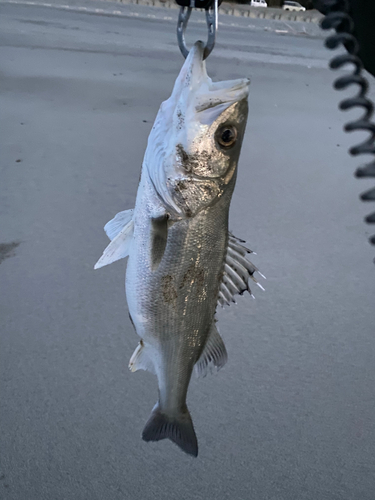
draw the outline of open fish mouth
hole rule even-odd
[[[175,107],[174,112],[188,111],[200,113],[219,106],[221,112],[232,104],[248,97],[250,79],[246,78],[217,82],[213,82],[207,74],[205,60],[203,59],[204,49],[203,42],[199,41],[194,44],[189,53],[177,79],[170,99],[174,98],[175,102]]]
[[[190,51],[188,56],[176,80],[171,98],[174,94],[180,98],[183,97],[184,93],[194,94],[196,92],[203,96],[207,95],[207,106],[215,105],[215,98],[223,102],[235,102],[248,96],[248,87],[250,80],[246,78],[217,82],[213,82],[207,74],[205,60],[203,60],[204,45],[201,41],[197,41]],[[202,106],[206,105],[202,102]]]

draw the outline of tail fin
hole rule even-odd
[[[198,444],[191,417],[187,407],[186,411],[176,416],[170,416],[161,412],[158,403],[154,408],[148,421],[146,424],[142,434],[142,439],[145,441],[157,441],[168,438],[169,439],[180,447],[186,453],[197,457],[198,453]]]

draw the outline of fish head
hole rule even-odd
[[[247,103],[249,79],[241,79],[214,83],[208,76],[203,58],[204,45],[198,41],[190,51],[175,83],[171,97],[162,103],[149,139],[145,160],[149,176],[158,194],[172,215],[184,218],[193,216],[216,201],[223,195],[235,174],[247,121],[248,107]]]

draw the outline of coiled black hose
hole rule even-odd
[[[335,29],[336,33],[326,39],[325,46],[330,49],[334,49],[342,45],[347,49],[347,53],[334,57],[330,62],[330,69],[338,69],[347,64],[353,64],[354,70],[350,75],[339,77],[334,83],[334,88],[340,90],[355,84],[358,88],[358,94],[352,98],[344,99],[339,105],[340,110],[346,110],[358,107],[363,109],[364,113],[362,117],[345,125],[344,130],[348,132],[361,130],[369,133],[368,139],[348,150],[351,155],[371,154],[375,156],[375,125],[371,120],[374,109],[374,105],[367,95],[368,91],[368,82],[362,74],[363,65],[358,56],[359,46],[353,33],[354,25],[349,13],[347,0],[330,0],[325,3],[325,11],[326,15],[321,24],[323,30]],[[357,178],[375,177],[375,160],[358,168],[355,173]],[[375,201],[375,187],[361,194],[360,198],[364,201]],[[375,212],[366,217],[365,221],[370,224],[375,223]],[[368,240],[375,246],[375,235]]]

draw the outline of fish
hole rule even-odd
[[[258,269],[246,258],[251,251],[243,245],[244,241],[234,236],[228,229],[229,208],[236,180],[237,167],[248,116],[249,78],[215,82],[207,75],[204,58],[204,44],[198,40],[191,49],[175,82],[171,96],[161,105],[148,139],[134,208],[120,212],[104,226],[105,232],[111,241],[96,264],[95,270],[128,256],[125,285],[130,319],[140,340],[130,360],[129,367],[131,371],[146,370],[156,375],[158,382],[158,399],[144,428],[142,435],[144,441],[157,441],[168,438],[188,454],[197,457],[198,443],[191,416],[186,403],[188,389],[193,370],[202,376],[213,370],[220,370],[227,362],[227,350],[217,328],[216,309],[235,302],[236,294],[250,293],[249,278],[263,288],[253,275]]]

